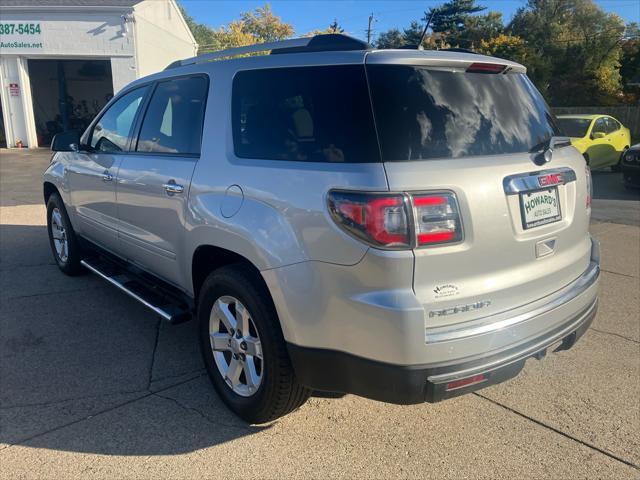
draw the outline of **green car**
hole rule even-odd
[[[625,127],[618,121],[612,117],[604,115],[558,115],[559,126],[565,135],[571,138],[572,143],[583,155],[592,169],[598,169],[609,167],[618,171],[623,153],[629,148],[631,141],[629,129]]]

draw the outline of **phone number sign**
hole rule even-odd
[[[40,23],[0,23],[0,48],[7,49],[40,49],[44,47],[41,39],[42,28]]]

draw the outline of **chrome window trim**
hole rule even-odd
[[[553,186],[566,184],[577,180],[576,174],[573,169],[566,167],[551,169],[521,174],[511,175],[504,178],[503,183],[504,190],[507,195],[511,195]],[[557,184],[551,185],[540,185],[539,178],[552,174],[561,174],[561,179]]]

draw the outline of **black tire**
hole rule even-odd
[[[617,172],[621,171],[622,165],[622,158],[623,160],[625,154],[628,149],[628,147],[625,147],[619,158],[618,163],[612,166],[611,167],[611,171],[616,172]]]
[[[198,305],[198,327],[201,349],[206,369],[217,392],[228,407],[241,418],[250,423],[265,423],[285,415],[300,407],[311,395],[312,391],[298,383],[289,357],[277,314],[269,293],[252,268],[239,264],[224,267],[212,272],[206,279],[200,291]],[[255,393],[250,396],[242,396],[236,393],[225,380],[216,365],[211,345],[209,329],[209,318],[215,301],[224,296],[231,296],[240,301],[247,309],[260,339],[262,350],[261,370],[262,380]]]
[[[68,275],[73,276],[79,275],[86,272],[80,264],[82,257],[82,251],[70,221],[63,202],[59,194],[53,193],[49,198],[47,204],[47,228],[50,244],[55,261],[62,272]],[[54,224],[61,222],[64,229],[64,238],[66,245],[66,255],[59,254],[56,245],[53,232]],[[56,220],[51,220],[54,216],[54,212],[59,212],[59,215],[55,215]]]
[[[589,155],[587,153],[584,153],[583,156],[585,160],[587,166],[591,165],[590,164],[590,162]]]

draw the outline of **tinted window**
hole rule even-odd
[[[607,133],[606,123],[604,118],[600,118],[598,119],[597,119],[592,130],[592,133]]]
[[[605,119],[607,131],[608,133],[612,133],[616,131],[620,128],[620,126],[617,121],[614,120],[614,119],[606,117]]]
[[[134,122],[135,116],[146,93],[148,87],[141,87],[126,94],[115,102],[105,113],[94,127],[91,136],[90,142],[91,147],[98,151],[107,152],[119,152],[126,149],[128,139]]]
[[[368,65],[368,69],[375,115],[384,161],[410,160],[528,152],[559,132],[546,103],[524,74],[495,74],[440,71],[421,67],[394,65]]]
[[[586,136],[589,127],[591,123],[591,119],[575,118],[558,118],[558,124],[563,135],[571,137],[576,137],[580,138]]]
[[[182,154],[200,154],[200,149],[205,105],[207,90],[207,80],[203,77],[189,77],[176,79],[159,83],[153,94],[142,124],[136,150],[140,152],[148,152]]]
[[[343,66],[269,69],[239,72],[234,78],[232,115],[234,147],[237,156],[248,158],[322,162],[376,162],[380,160],[363,65],[347,65]]]

